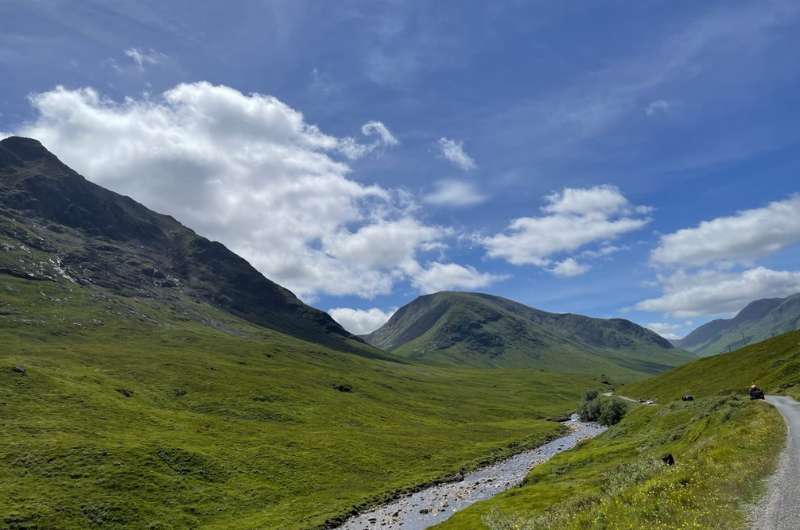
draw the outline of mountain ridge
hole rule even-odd
[[[383,327],[363,337],[368,343],[410,359],[449,364],[463,364],[475,366],[532,367],[578,371],[604,370],[608,372],[658,372],[677,365],[692,357],[677,349],[667,340],[653,332],[624,319],[597,319],[569,313],[559,314],[542,311],[505,298],[483,293],[457,292],[453,291],[421,296],[397,311]]]
[[[800,328],[800,293],[783,298],[768,298],[755,300],[749,303],[732,318],[714,320],[700,326],[685,337],[674,342],[680,347],[704,356],[727,352]]]
[[[9,274],[27,278],[66,279],[85,285],[110,289],[128,296],[161,297],[175,301],[185,298],[202,301],[252,323],[300,338],[367,355],[381,355],[360,339],[346,331],[326,313],[303,303],[290,291],[265,277],[243,259],[221,244],[200,236],[170,216],[154,212],[132,199],[94,184],[64,164],[37,140],[19,137],[10,137],[0,141],[0,243],[5,251],[0,259],[0,268]]]

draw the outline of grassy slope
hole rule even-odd
[[[641,378],[643,373],[656,373],[684,363],[695,357],[677,349],[671,350],[634,338],[633,333],[621,333],[607,321],[572,315],[555,315],[539,311],[505,299],[472,293],[442,292],[419,299],[411,304],[429,305],[427,314],[421,308],[418,315],[412,315],[396,324],[399,329],[390,330],[396,337],[379,337],[388,342],[396,342],[404,329],[417,326],[419,320],[436,317],[423,332],[397,346],[390,346],[393,353],[410,359],[440,364],[483,367],[534,367],[561,372],[604,374],[626,380]],[[590,340],[611,342],[622,339],[633,340],[633,345],[610,348],[588,346]],[[377,331],[367,340],[376,340],[382,331]],[[391,320],[387,327],[396,323]]]
[[[733,392],[743,392],[754,382],[769,393],[785,393],[800,399],[800,331],[794,331],[741,349],[734,352],[705,358],[681,367],[652,379],[639,383],[626,386],[621,392],[631,396],[656,398],[664,400],[676,398],[685,393],[703,396]]]
[[[547,464],[533,470],[524,486],[467,509],[442,526],[447,529],[474,528],[509,529],[561,528],[744,528],[744,506],[758,494],[762,479],[771,471],[784,440],[785,427],[778,413],[763,402],[750,402],[744,392],[753,380],[769,392],[785,392],[800,398],[800,332],[792,332],[728,354],[702,359],[659,376],[623,387],[621,393],[631,396],[657,398],[661,405],[636,407],[618,426],[574,451],[559,455]],[[668,452],[676,456],[677,466],[669,468],[660,464],[658,458]],[[687,403],[676,401],[682,393],[691,392],[699,399]]]
[[[537,443],[559,431],[560,425],[544,419],[572,409],[580,389],[590,384],[589,378],[544,373],[537,370],[455,370],[399,364],[341,353],[258,328],[198,303],[193,321],[144,300],[122,299],[66,284],[27,281],[0,275],[0,526],[76,528],[309,528],[348,511],[354,505],[456,472],[460,468]],[[350,394],[333,389],[341,383],[353,386]],[[9,369],[18,364],[28,368],[24,376]],[[132,397],[124,397],[117,389],[133,390]]]
[[[762,402],[754,403],[745,400],[719,397],[689,403],[675,402],[662,406],[639,407],[608,432],[572,451],[561,454],[531,472],[524,485],[466,510],[436,528],[451,529],[531,530],[536,529],[641,529],[712,528],[729,530],[746,526],[743,503],[754,500],[761,483],[756,479],[766,476],[774,466],[774,457],[784,441],[782,421],[776,412]],[[674,455],[677,464],[671,468],[660,463],[660,457],[668,452]]]

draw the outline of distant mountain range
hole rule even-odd
[[[181,306],[190,315],[192,302],[206,303],[255,324],[303,339],[369,356],[382,356],[379,352],[345,330],[326,313],[306,305],[288,290],[264,277],[247,262],[221,244],[201,237],[172,218],[152,211],[128,197],[117,194],[90,182],[68,167],[34,139],[11,137],[0,141],[0,263],[0,272],[29,279],[53,280],[67,278],[79,284],[107,289],[116,294],[162,300],[168,304]]]
[[[800,329],[800,293],[784,298],[776,298],[762,299],[751,302],[733,318],[714,320],[699,327],[683,339],[673,341],[677,346],[701,356],[707,356],[732,351],[786,332]]]
[[[443,292],[420,297],[398,310],[386,324],[374,332],[363,337],[369,343],[408,359],[433,363],[486,367],[533,367],[556,371],[615,374],[652,373],[663,371],[691,360],[695,356],[674,347],[670,342],[653,332],[625,319],[600,319],[572,314],[556,314],[538,310],[504,298],[484,294],[460,292]]]

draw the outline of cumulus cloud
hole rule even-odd
[[[578,262],[573,258],[570,257],[555,264],[550,270],[551,272],[557,276],[566,277],[572,277],[582,275],[590,270],[589,266]]]
[[[679,324],[660,322],[654,322],[643,325],[647,328],[670,340],[676,340],[682,337],[677,332],[681,330],[683,326]]]
[[[38,138],[62,160],[96,182],[137,199],[157,211],[168,213],[203,234],[226,244],[273,280],[283,284],[307,299],[322,293],[368,297],[391,292],[394,284],[424,269],[416,262],[424,251],[442,247],[449,230],[425,224],[412,216],[405,197],[401,193],[350,179],[351,168],[336,155],[356,158],[377,147],[397,143],[387,128],[378,122],[368,122],[361,131],[376,142],[363,148],[352,139],[335,137],[306,122],[302,114],[274,97],[258,94],[244,94],[232,88],[202,82],[178,85],[158,96],[117,102],[104,98],[91,88],[72,90],[61,87],[31,97],[38,117],[15,133]]]
[[[424,202],[436,205],[459,206],[468,206],[478,204],[485,201],[486,197],[477,190],[472,183],[456,180],[446,179],[435,182],[434,190],[423,198]]]
[[[341,307],[329,309],[329,314],[340,324],[347,330],[356,335],[363,335],[372,332],[379,328],[389,320],[395,311],[394,309],[389,311],[384,311],[378,308],[373,308],[365,310]]]
[[[702,266],[714,262],[724,261],[746,263],[785,248],[800,241],[800,195],[794,195],[784,200],[773,202],[764,207],[741,211],[731,216],[715,218],[701,223],[697,227],[683,229],[661,237],[658,245],[651,254],[651,261],[656,264],[686,266]]]
[[[142,71],[148,66],[152,65],[156,65],[162,62],[166,59],[166,55],[152,49],[144,50],[135,47],[124,50],[124,54],[131,59],[139,70]]]
[[[661,296],[641,301],[636,307],[642,310],[667,313],[676,316],[708,316],[734,313],[753,300],[768,297],[781,297],[800,292],[800,272],[773,270],[753,264],[756,260],[800,242],[800,196],[794,195],[784,200],[773,202],[763,207],[740,211],[733,215],[720,217],[662,236],[650,256],[651,263],[663,272],[658,278],[662,291]]]
[[[465,171],[471,170],[476,168],[476,164],[473,158],[471,157],[465,152],[462,141],[454,140],[443,137],[438,140],[438,145],[442,157],[449,161],[459,168]]]
[[[544,216],[517,218],[510,223],[506,231],[489,237],[479,238],[489,256],[503,259],[515,265],[533,265],[549,269],[556,274],[566,272],[561,275],[574,275],[583,268],[573,259],[563,259],[553,266],[553,256],[573,252],[589,244],[600,244],[602,248],[610,247],[609,242],[626,233],[638,230],[650,222],[648,215],[650,208],[631,205],[617,188],[608,185],[589,188],[568,188],[545,197],[547,203],[542,209]]]
[[[462,289],[471,290],[482,288],[505,279],[504,276],[478,272],[475,268],[454,263],[446,263],[434,262],[413,275],[412,284],[424,293],[432,293],[441,291]]]
[[[800,272],[778,271],[762,267],[757,267],[739,272],[730,272],[715,270],[702,270],[694,272],[679,271],[660,278],[663,292],[661,296],[641,301],[635,307],[640,310],[667,313],[677,317],[689,317],[705,315],[721,315],[734,313],[753,300],[768,297],[783,297],[800,292]]]

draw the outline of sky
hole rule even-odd
[[[731,316],[751,300],[800,293],[800,60],[800,4],[793,1],[492,2],[464,1],[272,1],[208,2],[0,0],[0,137],[16,134],[34,137],[86,178],[172,216],[201,234],[224,243],[266,275],[360,334],[377,328],[397,309],[417,296],[442,290],[481,291],[507,297],[544,310],[630,319],[674,339],[711,319]]]

